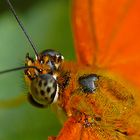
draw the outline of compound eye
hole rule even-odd
[[[62,63],[64,59],[64,58],[60,53],[50,49],[43,51],[40,55],[40,56],[42,59],[42,61],[46,62],[45,60],[47,60],[47,63],[49,65],[51,66],[49,67],[53,69],[51,70],[55,70],[59,68]]]
[[[48,49],[41,52],[42,57],[43,56],[47,56],[47,55],[52,57],[59,56],[63,56],[58,52],[57,51],[50,49]]]
[[[27,94],[29,95],[27,97],[29,98],[27,98],[30,103],[34,106],[40,108],[44,108],[47,107],[42,104],[39,104],[39,103],[35,101],[31,94]]]
[[[52,103],[57,101],[58,95],[58,86],[57,82],[53,77],[52,75],[48,74],[43,74],[33,80],[31,84],[30,93],[34,101],[41,105],[45,106],[46,107]]]

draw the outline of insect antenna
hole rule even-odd
[[[25,29],[21,21],[17,15],[10,1],[11,0],[6,0],[9,6],[11,11],[19,25],[23,32],[30,44],[32,48],[33,49],[36,56],[38,59],[38,53],[36,47],[31,39],[31,38]]]
[[[32,68],[37,70],[38,71],[40,70],[35,66],[20,66],[22,67],[12,68],[14,69],[9,69],[1,71],[0,70],[0,75],[3,74],[16,71],[26,69]]]

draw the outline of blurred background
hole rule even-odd
[[[70,0],[29,0],[11,0],[12,4],[13,4],[18,15],[24,24],[26,29],[32,38],[37,47],[38,51],[51,48],[61,52],[64,56],[66,60],[71,60],[75,59],[73,46],[73,42],[71,24],[71,4]],[[57,118],[50,108],[46,109],[39,109],[32,106],[26,101],[22,105],[11,108],[2,108],[0,105],[0,140],[46,140],[49,135],[57,135],[61,127],[61,126]],[[29,52],[31,56],[34,56],[33,50],[31,48],[27,40],[18,25],[15,19],[9,10],[5,0],[0,0],[0,70],[18,67],[19,66],[23,66],[26,53]],[[23,71],[19,71],[1,75],[0,76],[0,102],[8,99],[12,99],[24,94],[26,97],[27,92],[27,88],[25,87],[23,75]]]

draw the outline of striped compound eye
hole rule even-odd
[[[40,58],[42,63],[45,63],[50,66],[50,67],[52,71],[57,70],[58,70],[64,60],[64,58],[61,54],[61,53],[58,52],[50,49],[46,50],[44,50],[44,51],[40,53]]]
[[[31,86],[30,90],[29,101],[34,105],[40,107],[46,107],[52,103],[56,102],[58,97],[58,85],[56,81],[52,75],[48,74],[44,74],[40,75],[31,82]]]

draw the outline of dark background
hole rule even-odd
[[[71,4],[70,0],[29,0],[10,0],[13,4],[18,15],[24,24],[26,29],[31,36],[33,40],[37,47],[38,51],[51,48],[60,51],[64,56],[66,60],[71,60],[75,58],[74,55],[73,42],[71,24]],[[57,118],[50,108],[46,109],[39,109],[32,106],[26,101],[22,105],[11,108],[2,108],[0,105],[0,140],[46,140],[48,135],[57,135],[61,127],[61,126]],[[25,37],[8,8],[7,4],[4,0],[0,0],[0,70],[18,67],[19,66],[23,66],[26,53],[29,52],[33,57],[34,55],[33,50],[32,50]],[[19,71],[1,75],[0,76],[0,102],[8,99],[12,99],[20,95],[24,94],[26,95],[28,90],[24,83],[23,71]]]

